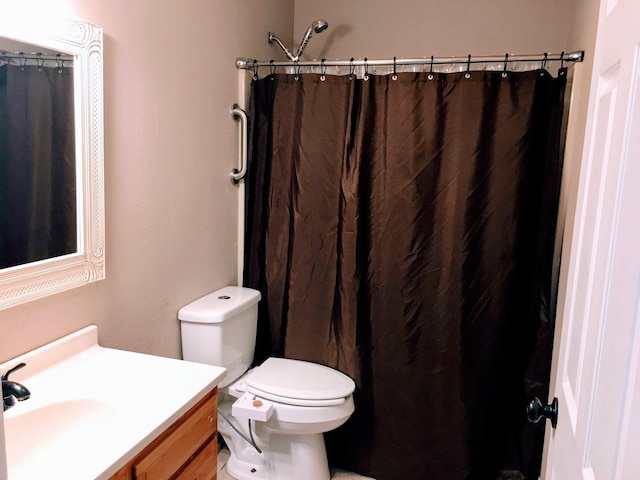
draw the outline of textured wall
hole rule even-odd
[[[271,49],[266,40],[267,30],[276,29],[290,42],[293,25],[293,0],[237,0],[232,2],[203,0],[174,1],[166,0],[111,0],[105,3],[88,0],[31,0],[32,13],[53,8],[104,27],[106,240],[106,280],[0,312],[0,360],[5,360],[90,324],[98,324],[102,345],[174,357],[180,357],[179,325],[176,316],[179,307],[212,290],[236,282],[237,190],[227,179],[237,159],[237,128],[228,111],[238,99],[238,74],[233,64],[236,56],[267,56]]]

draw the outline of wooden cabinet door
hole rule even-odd
[[[174,424],[158,441],[147,454],[137,461],[133,466],[134,480],[168,480],[173,477],[202,446],[213,438],[213,444],[217,431],[217,407],[215,394],[205,398],[189,416],[180,421],[178,425]]]
[[[213,438],[198,454],[188,465],[185,469],[176,476],[174,480],[216,480],[217,476],[217,439]]]
[[[217,389],[214,389],[197,404],[140,452],[137,456],[110,478],[110,480],[216,480],[217,469]]]

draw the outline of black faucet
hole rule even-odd
[[[2,388],[4,408],[3,412],[15,405],[16,400],[23,401],[30,398],[30,391],[25,387],[19,383],[8,380],[10,374],[27,365],[24,363],[20,363],[7,371],[6,373],[2,375]]]

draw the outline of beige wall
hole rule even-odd
[[[401,0],[392,2],[356,0],[295,0],[284,0],[188,1],[151,0],[94,2],[90,0],[50,0],[44,3],[70,9],[75,16],[102,26],[105,32],[105,93],[107,280],[0,312],[0,360],[7,359],[92,323],[98,325],[103,345],[176,357],[180,356],[177,309],[198,296],[236,281],[237,190],[227,180],[236,157],[236,125],[229,116],[229,106],[238,99],[236,71],[232,65],[236,56],[273,57],[280,53],[265,41],[266,31],[273,31],[288,45],[293,45],[292,32],[297,43],[312,20],[323,17],[331,24],[327,31],[314,37],[305,52],[309,57],[330,58],[484,54],[517,53],[586,49],[588,59],[593,35],[591,0],[574,13],[575,0],[529,2],[506,0],[488,2]],[[584,112],[577,110],[573,143],[575,151],[581,144]],[[584,78],[574,91],[589,91]],[[583,92],[579,99],[582,110],[586,102]]]
[[[575,0],[429,0],[401,0],[373,2],[369,0],[295,0],[294,39],[298,43],[311,22],[317,18],[323,18],[329,22],[329,29],[312,39],[305,51],[305,58],[375,58],[441,56],[488,55],[511,53],[523,54],[566,50],[570,36],[569,28]]]
[[[563,189],[561,201],[561,214],[565,215],[567,220],[564,244],[566,249],[570,248],[571,237],[573,226],[581,159],[582,155],[587,111],[591,82],[595,41],[600,0],[582,0],[577,7],[572,19],[568,49],[576,50],[580,49],[585,50],[585,57],[584,62],[576,66],[574,70],[571,100],[571,108],[567,130],[563,184]]]
[[[268,56],[272,48],[266,41],[267,30],[273,29],[290,42],[293,23],[293,0],[236,0],[232,2],[209,0],[113,0],[98,2],[87,0],[30,0],[36,13],[42,4],[68,9],[72,15],[105,28],[105,94],[106,280],[0,312],[0,362],[90,324],[98,325],[102,345],[175,357],[180,357],[179,325],[175,316],[179,307],[212,290],[236,282],[237,190],[229,181],[229,174],[236,161],[237,128],[228,111],[238,99],[238,74],[233,64],[236,56]]]

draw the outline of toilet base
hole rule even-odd
[[[232,416],[232,405],[245,391],[236,387],[243,382],[240,380],[219,391],[218,406],[219,413],[218,430],[223,437],[230,453],[226,467],[228,473],[239,480],[330,480],[330,475],[323,433],[339,427],[350,417],[354,409],[352,396],[347,397],[343,404],[326,407],[304,407],[274,403],[274,413],[267,422],[253,421],[249,432],[249,419]],[[248,442],[252,436],[261,453]]]
[[[243,457],[247,451],[243,447],[240,452],[234,452],[234,441],[227,441],[230,453],[226,468],[228,473],[239,480],[330,480],[324,439],[322,434],[301,435],[283,435],[271,434],[268,443],[270,451],[264,451],[260,458]]]
[[[237,456],[231,453],[226,464],[226,470],[230,475],[239,480],[255,479],[256,480],[268,480],[268,470],[267,466],[261,463],[257,463],[253,462],[240,460]]]

